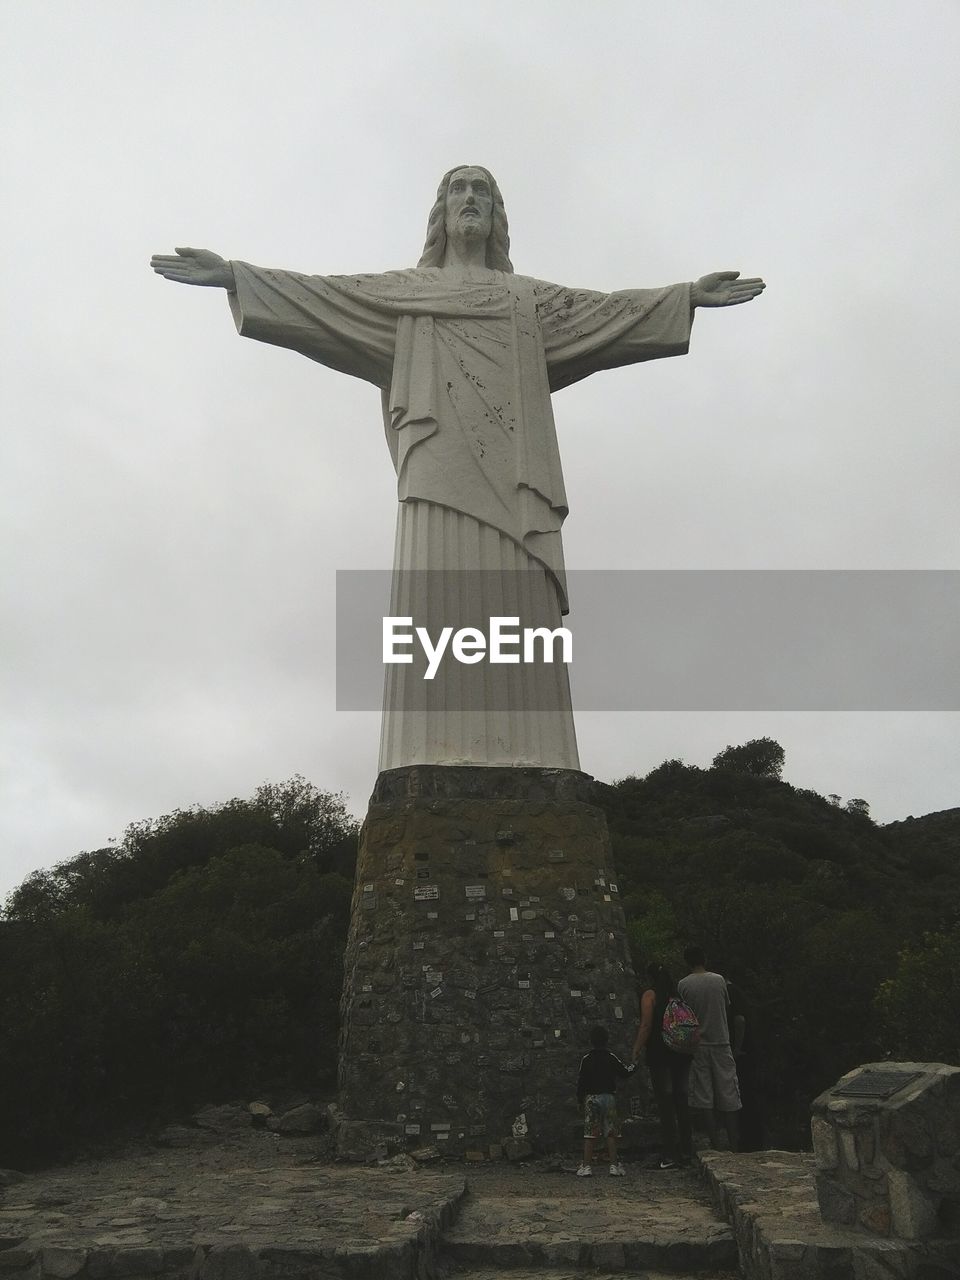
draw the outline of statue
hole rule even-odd
[[[450,622],[450,602],[408,569],[487,570],[506,583],[498,599],[486,602],[493,613],[523,613],[541,625],[556,627],[567,606],[560,532],[567,510],[550,394],[597,371],[687,352],[694,309],[739,305],[759,295],[765,284],[730,271],[711,273],[691,284],[603,293],[563,287],[513,273],[504,203],[492,174],[478,166],[459,166],[443,176],[430,217],[424,251],[417,268],[373,275],[317,276],[263,269],[190,247],[152,258],[153,269],[170,281],[225,289],[240,334],[299,352],[337,371],[369,381],[382,390],[384,427],[399,482],[392,615],[426,617],[431,633]],[[437,682],[425,688],[407,666],[387,667],[380,770],[415,764],[516,765],[579,769],[566,667],[545,665],[491,667],[485,674],[488,704],[472,703],[462,684],[472,670],[447,666]]]

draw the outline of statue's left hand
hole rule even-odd
[[[156,273],[172,281],[196,286],[219,287],[232,291],[237,287],[231,263],[212,251],[178,246],[175,255],[154,255],[151,259],[151,266]]]
[[[761,293],[765,287],[764,281],[759,278],[740,279],[740,274],[737,270],[711,273],[702,277],[691,286],[691,306],[696,307],[722,307],[741,304],[750,301]]]

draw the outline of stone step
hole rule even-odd
[[[710,1238],[673,1240],[666,1238],[634,1239],[584,1239],[573,1236],[509,1241],[444,1241],[440,1255],[455,1266],[457,1274],[476,1280],[483,1276],[508,1273],[515,1278],[524,1271],[541,1276],[601,1274],[637,1275],[664,1274],[672,1277],[724,1273],[739,1276],[736,1244],[729,1232],[719,1232]]]
[[[740,1273],[736,1271],[710,1271],[706,1277],[703,1272],[678,1273],[649,1270],[618,1270],[611,1272],[599,1271],[592,1267],[585,1269],[528,1268],[514,1269],[507,1272],[500,1268],[469,1269],[465,1271],[457,1270],[449,1274],[449,1280],[502,1280],[505,1276],[510,1280],[597,1280],[605,1275],[614,1276],[619,1280],[740,1280]]]
[[[526,1270],[561,1272],[606,1271],[621,1274],[659,1272],[671,1275],[725,1271],[737,1275],[738,1251],[732,1230],[719,1221],[690,1176],[679,1173],[657,1181],[630,1173],[624,1179],[611,1179],[602,1175],[588,1179],[543,1176],[535,1191],[528,1185],[500,1185],[500,1179],[472,1183],[455,1222],[443,1232],[441,1255],[467,1275],[509,1270],[511,1275]]]

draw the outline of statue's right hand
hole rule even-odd
[[[235,289],[235,279],[231,263],[212,251],[178,246],[174,255],[154,255],[151,259],[151,268],[165,278],[179,283],[210,287],[219,287],[231,290]]]

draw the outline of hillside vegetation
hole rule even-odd
[[[0,921],[0,1084],[5,1103],[0,1124],[0,1164],[28,1166],[129,1130],[143,1129],[199,1104],[286,1089],[333,1089],[336,1075],[337,1014],[358,828],[339,798],[296,778],[260,788],[252,799],[183,811],[132,826],[117,845],[85,853],[28,877],[8,900]],[[709,965],[726,974],[746,996],[756,1074],[765,1098],[768,1140],[776,1145],[805,1145],[809,1099],[858,1062],[889,1056],[960,1063],[960,808],[878,828],[862,800],[839,803],[781,782],[783,750],[764,738],[720,753],[709,770],[669,760],[646,776],[601,787],[636,963],[656,957],[682,974],[681,949],[692,940],[706,947]]]
[[[802,1146],[808,1142],[809,1100],[858,1063],[887,1057],[960,1063],[960,987],[954,976],[960,965],[960,808],[880,828],[871,821],[864,800],[841,804],[779,780],[780,762],[764,760],[763,751],[732,768],[725,752],[707,770],[668,761],[643,778],[628,778],[604,790],[606,808],[636,962],[656,957],[680,974],[686,971],[681,956],[688,941],[704,945],[709,966],[726,975],[747,997],[753,1051],[766,1104],[768,1138],[777,1145]]]
[[[30,877],[9,897],[0,927],[0,1087],[6,1103],[0,1118],[0,1163],[24,1166],[178,1114],[198,1103],[230,1099],[265,1089],[335,1087],[338,1006],[356,846],[356,825],[339,799],[297,778],[280,786],[263,785],[252,799],[176,813],[132,826],[117,846],[86,853]]]

